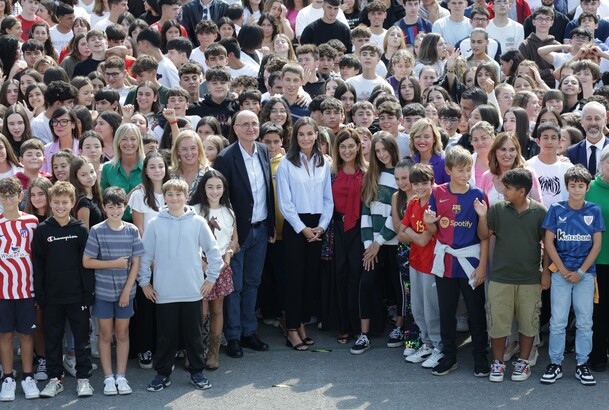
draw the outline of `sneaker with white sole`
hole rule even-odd
[[[93,395],[94,390],[91,385],[89,381],[89,379],[78,379],[77,387],[76,392],[77,390],[77,396],[80,397],[89,397]]]
[[[62,380],[55,378],[51,378],[44,389],[40,393],[40,397],[47,398],[51,398],[62,392],[64,389]]]
[[[588,386],[596,385],[596,381],[590,370],[590,368],[586,365],[587,364],[577,365],[576,370],[575,376],[581,383],[582,384]]]
[[[422,345],[415,353],[405,358],[405,361],[411,363],[420,363],[425,361],[433,352],[431,348],[426,345]]]
[[[34,372],[34,379],[37,381],[44,381],[48,379],[46,364],[46,359],[43,357],[39,356],[37,357],[36,358],[36,366]]]
[[[521,359],[517,359],[519,360],[513,363],[514,367],[511,377],[511,381],[525,381],[530,377],[531,373],[531,369],[528,361]]]
[[[552,384],[554,383],[563,376],[562,370],[562,366],[558,364],[549,364],[546,369],[545,373],[541,376],[540,382],[544,384]]]
[[[76,361],[75,357],[71,356],[65,355],[63,361],[63,367],[66,372],[72,377],[76,377]]]
[[[453,360],[447,359],[446,357],[441,360],[437,366],[433,368],[432,373],[434,375],[439,376],[443,376],[449,374],[450,372],[455,370],[459,367],[457,362]]]
[[[145,369],[152,369],[153,367],[152,355],[151,351],[146,351],[138,354],[139,364],[140,368]]]
[[[504,363],[497,360],[495,360],[491,365],[489,377],[489,381],[494,382],[503,382],[504,378],[505,370],[506,367]]]
[[[351,354],[358,355],[363,353],[368,350],[371,346],[371,344],[366,334],[360,334],[353,347],[351,347],[350,352]]]
[[[128,383],[127,379],[123,377],[120,377],[116,379],[116,384],[118,391],[119,395],[127,395],[132,393],[132,390]]]
[[[118,393],[116,382],[114,378],[115,377],[110,376],[106,377],[104,381],[104,385],[103,394],[107,396],[117,395]]]
[[[444,357],[444,354],[439,350],[435,348],[434,348],[431,355],[420,365],[424,368],[432,369],[438,365],[440,360]]]
[[[416,349],[412,347],[405,347],[403,352],[403,356],[406,357],[411,355],[415,353],[416,353]]]
[[[25,397],[27,399],[35,399],[40,397],[40,392],[36,384],[36,382],[32,377],[28,376],[21,383],[22,390],[24,391]]]
[[[150,382],[147,388],[147,390],[153,392],[157,392],[162,390],[166,387],[170,386],[171,384],[170,376],[166,376],[159,374],[157,374],[154,379]]]
[[[387,347],[391,348],[395,348],[403,346],[404,340],[404,336],[401,327],[396,327],[390,332],[389,337],[387,343]]]
[[[15,400],[16,382],[11,376],[5,378],[2,384],[0,392],[0,401],[4,402],[13,401]]]

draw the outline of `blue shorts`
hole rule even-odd
[[[12,300],[6,299],[0,300],[0,333],[11,333],[16,332],[22,334],[33,334],[36,330],[36,310],[34,298],[28,298],[26,299],[16,299]]]
[[[127,319],[131,318],[134,314],[134,300],[130,299],[129,305],[123,308],[119,306],[119,302],[110,302],[102,300],[96,298],[93,306],[91,315],[96,318],[101,319]]]

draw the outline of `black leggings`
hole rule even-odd
[[[405,308],[404,288],[400,275],[397,262],[397,245],[382,245],[377,255],[378,262],[376,262],[374,268],[368,271],[362,268],[362,271],[359,292],[359,297],[360,319],[370,319],[374,317],[378,306],[382,303],[381,289],[384,278],[389,278],[391,284],[394,289],[399,316],[404,316]]]

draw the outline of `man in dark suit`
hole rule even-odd
[[[235,116],[233,128],[238,140],[220,153],[214,163],[214,168],[223,174],[228,182],[231,203],[235,211],[240,250],[234,256],[231,262],[233,273],[234,292],[225,298],[225,318],[224,333],[228,342],[227,351],[229,356],[236,358],[243,357],[242,346],[259,351],[267,351],[269,347],[256,336],[257,322],[255,311],[258,287],[260,283],[266,252],[267,240],[272,241],[274,237],[275,208],[271,169],[267,148],[264,144],[256,142],[259,134],[259,120],[256,114],[244,109]]]
[[[597,173],[601,150],[609,143],[609,139],[603,135],[603,131],[606,124],[607,112],[604,106],[598,102],[593,101],[588,103],[583,107],[581,119],[581,124],[586,134],[585,139],[567,149],[567,156],[572,164],[580,164],[587,168],[593,176]]]
[[[182,7],[182,19],[181,24],[186,30],[190,39],[195,47],[199,46],[195,28],[198,22],[202,20],[210,20],[216,23],[221,17],[225,16],[229,5],[223,1],[219,0],[193,0]]]

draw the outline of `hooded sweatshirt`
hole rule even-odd
[[[150,284],[151,280],[150,264],[154,261],[154,288],[157,294],[157,304],[184,302],[194,302],[202,299],[201,290],[204,281],[204,277],[201,254],[201,250],[206,254],[208,266],[207,280],[214,283],[218,277],[223,263],[222,257],[216,241],[205,219],[195,213],[191,207],[186,206],[184,214],[178,217],[171,215],[165,205],[161,210],[158,215],[147,224],[143,239],[145,253],[141,258],[138,279],[139,286],[144,287]]]
[[[62,226],[52,217],[50,217],[38,225],[33,237],[33,259],[35,298],[38,304],[43,307],[47,304],[80,304],[84,306],[91,306],[94,302],[95,279],[93,271],[82,267],[83,252],[88,238],[88,230],[82,221],[71,218],[67,225]]]
[[[544,81],[549,87],[554,88],[556,79],[553,77],[554,67],[539,56],[538,51],[539,48],[550,45],[559,45],[560,43],[555,40],[554,36],[550,35],[544,40],[540,39],[535,33],[531,33],[520,45],[518,49],[525,57],[525,58],[533,61],[538,65],[539,69],[540,75]]]
[[[189,107],[186,113],[188,115],[197,115],[201,117],[208,116],[213,116],[219,121],[224,137],[228,138],[230,129],[230,121],[232,117],[238,110],[238,104],[229,98],[227,98],[218,104],[213,101],[211,94],[206,94],[203,98],[203,100],[196,102]]]

